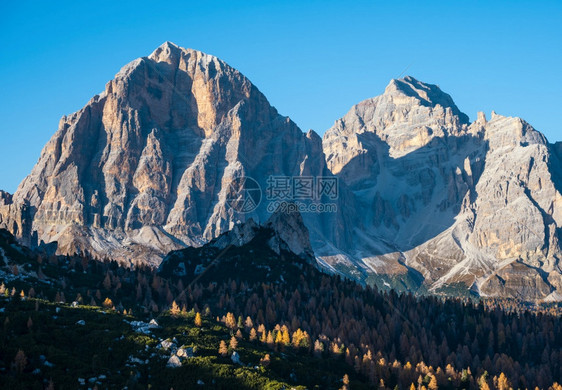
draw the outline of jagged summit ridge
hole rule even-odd
[[[395,95],[400,94],[417,99],[423,105],[434,107],[434,106],[439,105],[445,108],[451,108],[454,114],[458,116],[462,123],[468,123],[469,119],[467,115],[461,112],[456,105],[450,95],[444,92],[436,85],[421,82],[411,76],[406,76],[403,78],[397,79],[393,79],[386,88],[384,94],[387,95]]]
[[[157,60],[161,55],[168,58],[177,57],[184,51],[196,51],[192,49],[184,49],[174,43],[169,41],[166,41],[153,51],[149,56],[149,58]]]

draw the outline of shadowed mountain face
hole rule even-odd
[[[449,285],[461,283],[484,295],[505,295],[528,299],[560,299],[559,232],[562,216],[559,179],[552,175],[562,166],[553,146],[548,144],[544,136],[520,119],[504,117],[493,113],[490,122],[481,113],[475,123],[469,124],[467,116],[460,112],[450,97],[433,85],[424,84],[410,77],[390,82],[383,95],[360,103],[325,133],[323,144],[328,166],[352,190],[361,211],[355,217],[364,228],[355,229],[355,235],[363,238],[349,254],[379,274],[389,274],[399,278],[408,275],[412,268],[423,276],[425,287],[437,291]]]
[[[480,294],[510,296],[533,300],[538,299],[561,300],[559,229],[562,223],[560,160],[562,146],[549,144],[543,136],[522,120],[493,114],[488,122],[482,113],[473,124],[440,88],[408,77],[391,81],[381,96],[358,103],[326,133],[323,140],[314,132],[303,133],[289,118],[279,115],[263,95],[245,76],[215,57],[193,50],[183,49],[167,42],[147,56],[127,64],[83,109],[63,119],[30,175],[23,181],[13,196],[0,191],[0,223],[28,244],[57,241],[59,253],[85,250],[120,260],[159,263],[167,252],[187,246],[200,246],[245,221],[266,222],[271,215],[264,200],[249,213],[242,213],[231,203],[232,185],[248,178],[255,179],[265,195],[270,176],[339,178],[339,199],[331,200],[337,207],[336,213],[303,213],[302,220],[309,233],[310,244],[295,236],[291,241],[301,248],[310,246],[322,265],[362,281],[438,292],[459,284]]]

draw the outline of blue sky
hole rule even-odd
[[[322,134],[355,103],[381,93],[390,80],[405,72],[423,81],[438,84],[453,97],[459,108],[473,120],[478,110],[522,117],[545,134],[551,142],[562,140],[562,122],[559,115],[562,103],[562,2],[411,1],[308,1],[216,1],[209,2],[109,2],[26,2],[4,1],[0,3],[0,188],[13,192],[38,159],[42,147],[56,130],[61,116],[78,110],[95,94],[103,90],[106,82],[127,62],[150,53],[166,40],[218,56],[250,78],[283,115],[288,115],[304,130],[311,128]]]

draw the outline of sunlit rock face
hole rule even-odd
[[[351,188],[360,207],[354,218],[364,227],[355,234],[365,239],[358,241],[354,254],[357,262],[364,264],[380,274],[391,273],[405,274],[409,266],[423,275],[425,287],[436,292],[449,285],[460,283],[483,295],[509,296],[532,300],[558,298],[557,290],[561,287],[559,262],[560,252],[559,238],[562,214],[559,146],[548,144],[544,136],[521,119],[506,117],[493,113],[489,122],[481,112],[473,123],[456,107],[451,97],[435,86],[408,77],[390,82],[383,95],[362,102],[355,106],[324,135],[323,144],[328,167]]]
[[[269,216],[263,206],[248,214],[236,213],[226,200],[229,185],[235,177],[254,177],[264,189],[268,175],[328,175],[322,153],[320,137],[313,132],[303,133],[289,118],[279,115],[263,95],[246,77],[217,58],[194,50],[183,49],[167,42],[147,57],[140,58],[126,65],[106,86],[104,92],[91,99],[83,109],[61,120],[58,130],[45,147],[37,164],[9,201],[10,206],[2,206],[4,218],[0,222],[21,237],[25,235],[15,208],[26,206],[29,210],[30,231],[36,231],[39,241],[58,241],[60,252],[88,251],[125,260],[158,261],[162,255],[175,248],[204,243],[248,218],[265,221]]]

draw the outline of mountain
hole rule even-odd
[[[44,148],[38,162],[13,196],[0,203],[0,223],[28,243],[58,241],[59,253],[73,253],[82,250],[127,261],[133,260],[157,264],[168,251],[191,245],[201,245],[249,218],[264,222],[269,216],[264,201],[252,212],[242,213],[230,203],[229,195],[244,185],[245,178],[254,179],[265,193],[269,175],[288,176],[321,176],[329,174],[322,153],[320,136],[311,131],[305,134],[288,118],[278,114],[259,90],[242,74],[215,57],[166,42],[147,57],[140,58],[123,67],[102,93],[91,99],[83,109],[61,120],[58,130]]]
[[[358,263],[366,265],[378,276],[385,275],[404,283],[417,275],[418,286],[437,292],[456,286],[472,287],[473,292],[485,296],[507,296],[530,300],[560,300],[562,291],[560,263],[561,250],[559,241],[562,224],[561,182],[558,173],[562,167],[558,146],[549,144],[544,136],[521,119],[493,114],[489,122],[481,112],[473,123],[457,108],[452,99],[437,86],[423,83],[411,77],[391,81],[381,96],[360,102],[324,134],[323,147],[329,169],[351,189],[359,205],[358,210],[351,218],[357,221],[354,235],[361,238],[352,254]]]
[[[562,144],[549,144],[545,137],[521,119],[493,114],[489,121],[481,112],[473,123],[439,87],[408,77],[391,81],[382,95],[357,104],[320,138],[313,130],[304,133],[287,117],[282,116],[246,77],[216,57],[166,42],[149,55],[129,63],[81,110],[63,119],[32,171],[12,195],[0,191],[0,224],[30,247],[57,241],[58,253],[85,252],[122,261],[158,265],[168,252],[189,246],[199,247],[252,219],[256,225],[302,223],[309,235],[286,238],[293,252],[313,252],[321,266],[364,283],[424,293],[513,297],[529,301],[562,301],[560,229],[562,225],[561,168]],[[269,220],[279,205],[299,210],[301,221]],[[298,179],[302,190],[312,190],[304,199],[284,198],[287,182],[277,179],[289,179],[293,190]],[[321,181],[335,183],[336,194],[320,192]],[[318,205],[331,208],[318,213]]]

